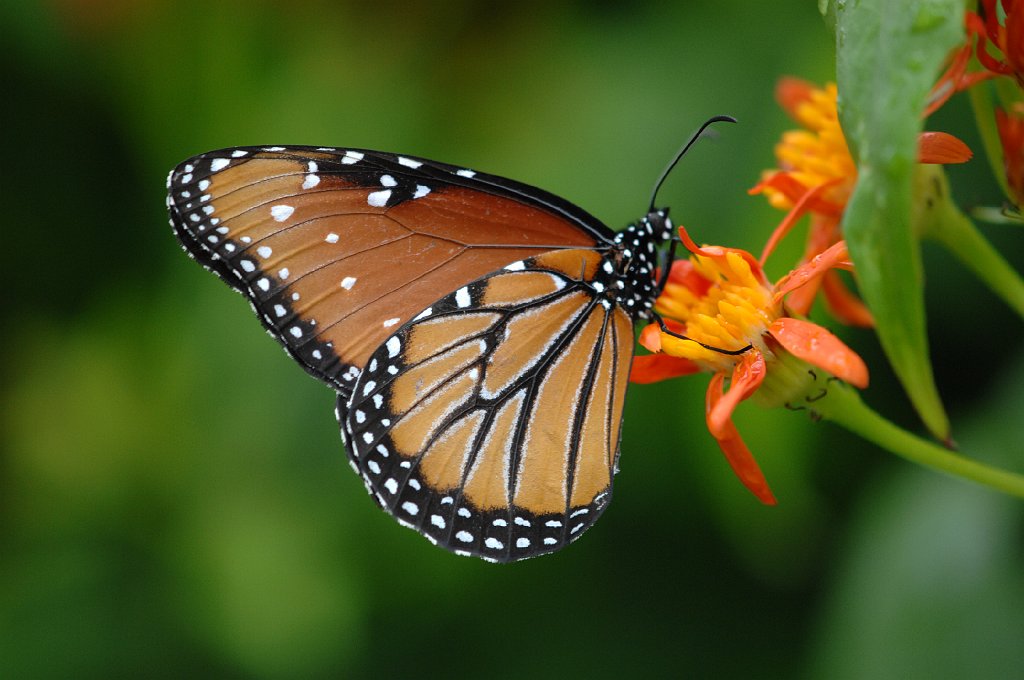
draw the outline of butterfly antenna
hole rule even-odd
[[[667,177],[679,161],[687,152],[690,148],[704,133],[707,128],[712,124],[718,122],[726,122],[737,123],[736,119],[730,116],[720,115],[711,118],[704,122],[701,126],[675,156],[662,173],[655,185],[651,195],[649,206],[648,213],[653,212],[657,194]]]

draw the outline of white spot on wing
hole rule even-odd
[[[396,317],[397,318],[392,318],[384,321],[382,325],[385,329],[386,328],[396,325],[401,319]]]
[[[393,187],[397,185],[397,181],[389,174],[381,175],[380,181],[382,186],[387,187]]]
[[[419,168],[422,164],[422,162],[415,160],[399,156],[397,159],[398,163],[401,165],[412,168]]]
[[[212,172],[217,172],[228,166],[230,162],[229,159],[223,158],[219,158],[212,160],[210,167]]]
[[[471,298],[467,287],[463,287],[457,291],[455,296],[456,304],[461,308],[468,307],[471,303]]]
[[[470,178],[475,176],[476,172],[472,170],[468,169],[461,169],[457,171],[456,170],[456,174],[460,176]]]
[[[271,207],[270,212],[274,220],[278,222],[282,222],[289,218],[294,212],[294,207],[288,205],[280,204]]]
[[[357,278],[349,276],[347,276],[341,281],[340,286],[347,290],[351,290],[357,281]]]
[[[311,189],[315,187],[320,183],[320,179],[318,175],[314,174],[307,174],[302,185],[302,189],[306,190]]]
[[[367,202],[369,206],[376,207],[382,207],[386,206],[387,202],[390,199],[392,191],[389,189],[368,193]]]
[[[257,252],[261,257],[265,259],[271,256],[273,251],[270,247],[266,246],[261,246],[257,248]]]
[[[397,336],[393,336],[386,342],[386,346],[389,354],[389,358],[393,358],[398,355],[401,348],[401,342]]]
[[[342,159],[342,164],[353,164],[363,159],[364,155],[362,153],[354,151],[346,151],[344,156]]]
[[[337,243],[340,237],[335,233],[331,232],[324,238],[325,242],[330,243]]]
[[[431,190],[428,186],[418,184],[415,190],[413,195],[413,199],[421,198],[429,194]]]

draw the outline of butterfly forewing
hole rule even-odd
[[[435,302],[387,338],[369,359],[349,399],[339,397],[339,418],[352,462],[379,503],[399,520],[449,549],[498,561],[516,560],[555,550],[582,534],[597,518],[609,499],[618,450],[619,427],[633,344],[632,319],[589,284],[602,262],[594,250],[566,250],[517,261]]]
[[[171,223],[188,253],[248,297],[264,325],[305,368],[346,395],[373,351],[397,329],[444,294],[513,262],[556,248],[606,248],[612,234],[583,210],[542,191],[504,179],[421,159],[363,151],[302,147],[244,147],[203,154],[180,164],[168,178]]]

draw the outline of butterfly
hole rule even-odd
[[[656,276],[658,249],[673,237],[668,211],[651,208],[641,220],[616,233],[581,208],[543,190],[504,178],[417,157],[350,148],[265,146],[230,148],[194,156],[170,172],[167,182],[170,223],[185,252],[247,298],[265,328],[297,363],[337,393],[335,413],[350,462],[380,507],[442,548],[502,563],[556,551],[585,532],[607,507],[617,466],[624,400],[632,358],[636,324],[651,317],[654,300],[664,283]]]

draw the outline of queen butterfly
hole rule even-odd
[[[178,165],[167,178],[170,224],[187,253],[246,297],[266,329],[303,368],[338,392],[335,412],[351,463],[376,501],[396,519],[446,549],[495,561],[513,561],[553,551],[579,537],[607,507],[617,463],[624,396],[633,354],[634,324],[649,317],[660,286],[655,273],[656,248],[670,240],[673,231],[666,210],[651,209],[640,221],[617,234],[582,209],[543,190],[503,178],[416,157],[356,149],[269,146],[230,148],[198,155]]]

